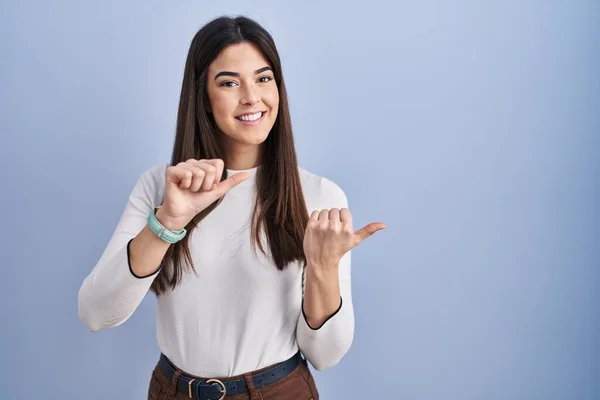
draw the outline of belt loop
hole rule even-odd
[[[263,400],[262,396],[257,390],[254,384],[253,378],[251,374],[249,372],[248,374],[244,374],[244,377],[246,381],[248,389],[249,395],[249,400]]]
[[[181,375],[183,371],[179,369],[176,369],[175,373],[174,373],[171,381],[170,396],[174,397],[177,396],[177,384],[179,376]]]

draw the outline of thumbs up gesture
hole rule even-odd
[[[337,268],[340,260],[345,253],[354,248],[376,232],[386,228],[386,224],[379,222],[374,222],[367,225],[355,232],[352,226],[352,217],[349,209],[345,208],[340,209],[334,208],[327,210],[313,211],[309,219],[305,233],[303,244],[304,252],[307,259],[307,263],[314,268]]]

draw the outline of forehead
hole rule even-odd
[[[238,72],[244,74],[254,74],[254,71],[265,66],[270,66],[269,62],[262,54],[258,47],[251,43],[240,43],[225,47],[209,67],[209,74],[214,75],[219,72],[222,71]]]

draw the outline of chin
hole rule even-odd
[[[250,144],[257,144],[255,145],[262,144],[267,139],[268,135],[268,132],[266,135],[262,135],[250,138],[249,139]]]
[[[265,134],[262,133],[258,134],[248,134],[248,132],[237,132],[233,135],[225,134],[231,140],[238,143],[250,145],[257,145],[261,144],[268,138],[269,134],[268,132]]]
[[[238,130],[235,136],[239,141],[250,144],[259,144],[264,142],[268,137],[270,133],[272,128],[266,131],[267,132],[263,131],[264,127],[260,131],[254,130]]]

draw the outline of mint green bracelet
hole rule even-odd
[[[185,228],[179,231],[173,231],[166,228],[158,221],[155,214],[158,208],[155,208],[149,215],[147,221],[148,225],[152,232],[156,234],[159,238],[166,242],[173,244],[176,243],[185,237],[187,231]]]

